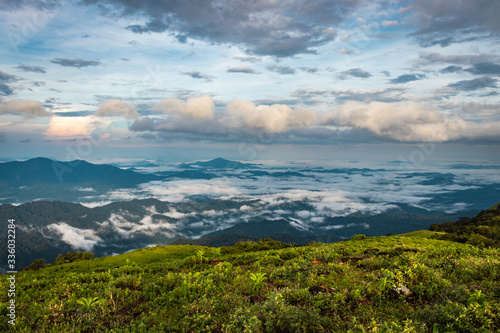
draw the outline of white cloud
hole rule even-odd
[[[61,222],[62,223],[57,223],[51,224],[47,226],[48,229],[57,233],[61,235],[61,240],[66,243],[70,245],[76,249],[82,249],[86,251],[91,251],[92,249],[97,243],[102,242],[102,239],[96,235],[96,231],[89,229],[81,229],[73,227],[65,223]]]
[[[49,117],[53,115],[53,114],[45,109],[42,103],[36,101],[28,100],[8,100],[10,101],[0,102],[0,115],[6,114],[21,115],[26,118],[43,117]]]
[[[246,127],[252,129],[261,129],[276,133],[281,133],[296,127],[308,127],[316,124],[316,115],[315,111],[301,108],[295,110],[286,105],[279,104],[267,105],[258,105],[246,100],[232,100],[226,105],[227,116],[222,118],[220,121],[234,127]]]
[[[498,138],[500,134],[500,122],[482,123],[467,122],[461,119],[452,119],[448,118],[430,106],[410,103],[395,105],[387,103],[375,102],[368,104],[350,101],[344,104],[338,109],[325,117],[324,124],[334,124],[338,126],[351,127],[368,130],[379,135],[402,141],[441,142],[460,139],[485,138]]]
[[[162,200],[173,202],[178,202],[184,200],[185,196],[198,195],[202,194],[219,197],[224,196],[234,197],[240,194],[240,190],[230,185],[229,181],[223,181],[219,179],[214,180],[206,180],[202,181],[198,180],[185,180],[162,182],[164,181],[155,181],[145,184],[140,185],[141,190],[146,193]]]
[[[387,20],[383,20],[381,23],[382,26],[384,27],[388,27],[395,26],[399,25],[399,22],[395,20],[390,20],[392,21]]]
[[[212,98],[207,95],[203,96],[189,99],[185,101],[175,98],[164,99],[158,103],[154,106],[154,110],[160,111],[168,115],[181,115],[185,117],[196,119],[209,119],[213,117],[214,111],[214,103]]]
[[[94,117],[86,117],[82,116],[74,117],[66,117],[54,116],[50,118],[49,127],[45,134],[48,136],[64,138],[65,137],[72,137],[76,136],[81,137],[88,137],[95,129],[99,128],[103,128],[109,124],[109,122],[103,122],[99,120]],[[102,136],[102,138],[106,138],[110,135],[107,133]]]
[[[131,104],[117,99],[113,99],[102,103],[96,113],[96,116],[105,117],[109,117],[116,116],[123,117],[127,119],[135,119],[139,116],[135,107]]]

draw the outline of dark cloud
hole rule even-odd
[[[442,63],[447,64],[469,65],[473,65],[477,63],[487,62],[491,62],[500,61],[500,56],[491,54],[469,55],[444,55],[437,53],[424,53],[426,54],[421,54],[416,62],[419,65],[430,65]]]
[[[266,66],[266,68],[271,71],[276,72],[283,75],[291,75],[296,73],[295,69],[291,67],[287,66],[273,65],[270,65]]]
[[[325,44],[335,39],[336,31],[333,27],[340,25],[362,1],[358,0],[326,0],[308,1],[304,0],[274,1],[257,0],[253,1],[227,1],[223,2],[215,0],[169,1],[146,0],[142,1],[130,0],[82,0],[83,4],[98,5],[111,15],[116,15],[116,11],[136,19],[139,14],[148,21],[144,24],[134,24],[126,28],[136,33],[167,33],[182,42],[188,38],[220,44],[236,44],[249,54],[285,57],[308,53],[315,53],[314,48]]]
[[[227,70],[227,72],[232,73],[237,73],[254,74],[258,74],[258,72],[248,66],[238,66],[240,67],[236,67],[230,68]]]
[[[21,64],[17,65],[19,66],[13,67],[21,71],[27,72],[42,73],[42,74],[46,73],[46,69],[44,67],[38,66],[32,66]]]
[[[482,0],[468,1],[446,0],[434,1],[436,0],[417,0],[412,4],[410,14],[411,18],[418,28],[412,35],[416,37],[420,44],[425,47],[436,45],[440,45],[445,47],[453,43],[458,43],[475,39],[480,35],[498,35],[500,32],[500,2],[497,0]]]
[[[0,142],[5,142],[6,140],[5,134],[0,133]]]
[[[425,76],[424,74],[403,74],[405,75],[401,75],[396,78],[390,80],[391,83],[396,84],[401,84],[413,81],[417,81],[422,79],[426,77]]]
[[[380,73],[387,77],[390,77],[391,75],[389,71],[381,71]]]
[[[2,71],[0,71],[0,82],[11,82],[19,80],[20,79],[16,76]]]
[[[145,133],[138,136],[146,140],[148,140],[148,141],[157,139],[157,136],[153,134],[149,133]]]
[[[30,143],[31,141],[31,139],[22,139],[24,140],[20,140],[19,143]]]
[[[473,74],[478,75],[500,75],[500,65],[499,65],[495,63],[487,62],[482,62],[484,63],[480,63],[476,64],[472,67],[465,70],[466,71]]]
[[[133,124],[128,128],[132,131],[138,132],[151,131],[155,130],[160,121],[159,119],[154,119],[147,117],[146,117],[139,119],[135,120]]]
[[[19,80],[20,78],[14,75],[1,71],[0,72],[0,96],[6,96],[14,94],[14,89],[8,84]]]
[[[440,70],[440,73],[444,73],[442,74],[449,73],[453,73],[462,72],[463,70],[464,69],[460,66],[458,66],[450,65]]]
[[[348,76],[362,78],[368,78],[372,76],[372,74],[359,68],[354,68],[341,72],[341,78],[344,79]]]
[[[428,38],[421,38],[420,43],[421,46],[426,47],[430,47],[436,45],[438,45],[442,47],[446,47],[452,44],[460,43],[478,40],[482,38],[480,37],[459,38],[453,37],[447,37],[442,39],[434,40],[432,36],[431,35],[430,40],[425,40]]]
[[[60,117],[80,117],[89,116],[95,114],[95,112],[93,111],[68,111],[66,112],[54,112],[54,114]]]
[[[4,83],[0,82],[0,96],[5,96],[12,95],[14,92],[14,90],[8,85]]]
[[[207,74],[204,74],[198,71],[193,71],[191,72],[184,72],[181,74],[185,75],[190,76],[193,78],[198,79],[202,79],[208,82],[212,82],[215,77],[212,76]]]
[[[471,80],[464,80],[451,84],[448,85],[448,87],[458,90],[463,91],[469,91],[481,89],[486,88],[497,88],[497,84],[496,84],[499,80],[488,77],[481,77],[483,78],[479,78]]]
[[[487,93],[482,95],[478,95],[481,97],[485,97],[496,96],[500,95],[500,93],[499,93],[496,91],[491,91]]]
[[[92,60],[84,60],[79,58],[75,59],[56,58],[56,59],[51,60],[52,63],[67,67],[74,67],[79,68],[93,66],[97,66],[101,64],[101,62],[97,60],[98,61]]]

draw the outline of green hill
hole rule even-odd
[[[299,248],[271,240],[239,243],[235,246],[215,248],[192,245],[175,245],[150,247],[115,256],[84,260],[16,273],[16,325],[14,330],[18,332],[494,332],[500,331],[500,249],[487,249],[445,240],[433,239],[443,234],[430,231],[419,231],[408,234],[367,238],[359,234],[351,240],[331,244],[313,243]],[[0,331],[8,331],[8,282],[3,275],[0,284]]]
[[[464,217],[455,222],[447,222],[440,224],[432,224],[429,230],[447,233],[440,236],[439,238],[473,245],[481,247],[491,247],[500,248],[500,203],[482,211],[472,218]]]

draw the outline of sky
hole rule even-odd
[[[44,156],[64,160],[118,157],[193,160],[220,156],[241,160],[276,159],[353,159],[369,161],[417,160],[421,163],[439,160],[462,160],[480,163],[500,161],[500,100],[499,87],[500,65],[500,3],[496,0],[410,0],[406,1],[322,0],[253,0],[192,0],[186,1],[84,0],[78,1],[0,0],[0,155],[2,159]]]

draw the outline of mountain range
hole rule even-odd
[[[104,164],[94,164],[80,160],[62,162],[44,158],[36,158],[31,160],[0,163],[0,210],[0,221],[16,219],[19,265],[27,266],[35,259],[42,258],[49,262],[59,254],[74,250],[93,251],[98,256],[116,254],[156,244],[193,244],[217,246],[233,245],[239,241],[271,238],[287,243],[304,244],[311,241],[334,242],[350,238],[354,233],[370,236],[404,233],[428,228],[432,225],[475,215],[479,210],[498,201],[499,183],[475,184],[462,182],[455,174],[439,172],[394,172],[385,169],[300,167],[287,169],[227,160],[222,158],[170,166],[162,171],[162,165],[150,162],[139,164],[137,169],[126,169]],[[335,187],[351,181],[357,181],[338,192],[325,190],[325,180]],[[366,181],[373,181],[374,194],[364,193],[359,185]],[[398,202],[400,194],[384,193],[381,186],[394,190],[401,189],[406,196]],[[429,207],[411,204],[413,197],[405,193],[410,193]],[[422,201],[426,188],[434,192]],[[348,188],[359,186],[344,197]],[[6,248],[1,248],[0,255],[6,255]],[[382,203],[378,195],[386,195]],[[405,182],[411,185],[407,192]],[[481,234],[479,229],[473,233]]]

